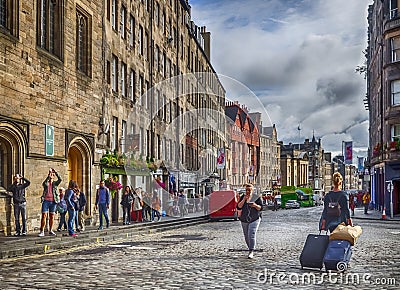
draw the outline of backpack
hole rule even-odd
[[[340,196],[337,201],[334,201],[330,200],[328,204],[327,213],[328,216],[337,217],[339,217],[341,214],[341,208],[339,202]]]

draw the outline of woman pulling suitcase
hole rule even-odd
[[[320,230],[328,230],[331,232],[341,223],[343,222],[347,225],[352,225],[352,221],[350,216],[350,212],[347,194],[341,190],[343,179],[340,173],[337,172],[333,174],[333,182],[334,186],[333,190],[328,193],[324,198],[324,209],[322,213],[320,224]]]

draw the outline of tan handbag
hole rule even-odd
[[[353,246],[357,240],[362,233],[362,228],[359,226],[353,226],[347,225],[346,227],[345,223],[340,223],[330,235],[329,239],[332,240],[344,240],[349,241]]]

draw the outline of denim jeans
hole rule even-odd
[[[65,219],[66,217],[66,213],[68,212],[63,212],[65,213],[60,213],[60,218],[58,228],[60,231],[64,225],[64,229],[67,229],[67,224]]]
[[[255,249],[256,243],[256,234],[261,221],[261,218],[258,218],[258,219],[250,223],[242,222],[241,223],[245,239],[247,245],[249,250],[252,251]]]
[[[74,209],[70,209],[69,207],[68,212],[68,231],[69,235],[75,234],[74,233],[74,225],[75,215],[76,213]]]
[[[106,203],[100,203],[98,204],[99,212],[99,216],[100,222],[99,227],[103,227],[103,214],[106,221],[107,227],[109,226],[109,221],[107,205]]]
[[[26,233],[26,202],[18,204],[14,204],[14,212],[16,229],[16,233],[20,233]],[[22,221],[22,232],[21,231],[20,219],[20,215],[21,215]]]
[[[127,206],[123,206],[123,222],[126,223],[130,223],[131,219],[131,205]]]
[[[159,221],[161,219],[161,215],[159,211],[160,210],[152,209],[152,213],[151,220],[154,221],[155,214],[157,217]]]

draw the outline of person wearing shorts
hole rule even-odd
[[[44,237],[44,229],[46,224],[47,214],[49,214],[49,235],[56,236],[55,232],[52,230],[56,208],[57,202],[58,204],[60,200],[59,193],[57,187],[61,182],[62,180],[58,173],[52,168],[51,168],[48,175],[42,184],[44,189],[42,197],[41,222],[39,237]],[[58,180],[54,180],[56,176]]]

